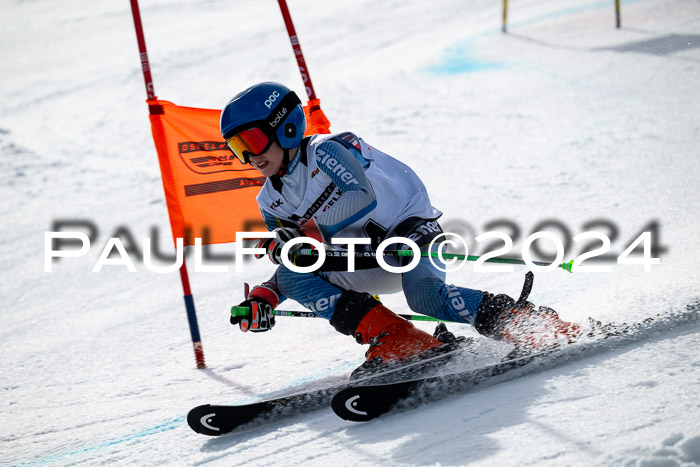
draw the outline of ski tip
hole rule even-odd
[[[420,379],[386,384],[355,386],[348,387],[336,393],[331,400],[331,406],[334,412],[341,418],[348,421],[361,422],[369,421],[395,409],[398,403],[410,396],[416,388],[426,380]]]
[[[368,396],[362,397],[362,393],[356,388],[351,387],[342,390],[335,394],[331,402],[331,406],[334,412],[341,418],[348,421],[363,422],[376,418],[380,414],[373,413],[371,405],[365,403],[370,401]]]
[[[210,404],[199,406],[190,410],[187,416],[187,422],[191,429],[196,432],[204,435],[215,436],[219,436],[225,432],[218,426],[217,421],[216,413]]]

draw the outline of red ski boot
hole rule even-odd
[[[398,368],[409,362],[417,361],[447,352],[466,345],[465,337],[456,337],[446,329],[444,325],[438,325],[434,337],[415,327],[408,321],[396,315],[369,294],[346,290],[338,301],[330,324],[341,333],[354,336],[358,343],[371,345],[365,355],[366,361],[352,373],[351,380]],[[426,361],[426,365],[438,365],[433,361]],[[417,365],[411,365],[411,370],[418,371]]]
[[[367,362],[380,357],[384,363],[409,360],[443,344],[442,342],[425,332],[414,327],[411,323],[395,314],[380,304],[370,310],[359,324],[355,332],[358,342],[371,344],[366,354]]]
[[[532,286],[534,276],[529,272],[520,298],[517,302],[509,296],[501,294],[495,296],[485,291],[483,301],[477,313],[475,328],[482,334],[500,340],[504,340],[514,344],[518,353],[526,353],[549,347],[573,342],[581,335],[582,329],[578,324],[561,320],[555,310],[542,306],[536,310],[531,302],[526,301]]]
[[[577,339],[581,333],[581,328],[578,324],[561,320],[555,310],[541,306],[537,311],[532,303],[526,302],[525,304],[515,305],[507,311],[503,317],[500,326],[501,337],[505,340],[514,343],[518,349],[535,350],[555,345],[570,343]]]
[[[355,332],[356,340],[361,343],[370,344],[369,350],[365,353],[366,361],[352,373],[351,379],[367,376],[390,368],[397,367],[402,363],[417,360],[437,352],[440,347],[450,345],[415,327],[411,323],[395,314],[381,304],[371,309],[359,324]]]

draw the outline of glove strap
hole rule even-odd
[[[273,309],[279,305],[280,301],[279,297],[272,285],[268,282],[267,282],[253,288],[250,292],[247,298],[250,299],[255,298],[259,298],[266,301],[271,305]]]

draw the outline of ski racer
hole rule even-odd
[[[324,243],[327,249],[339,249],[338,245],[330,245],[330,238],[369,238],[374,249],[383,239],[396,236],[410,238],[425,252],[434,238],[442,232],[438,220],[442,213],[432,205],[424,184],[410,167],[370,145],[352,133],[305,136],[306,122],[301,102],[295,93],[280,83],[264,82],[250,87],[234,96],[221,112],[220,131],[230,150],[243,163],[252,166],[267,178],[256,200],[266,226],[276,237],[261,241],[259,245],[278,267],[269,280],[253,288],[240,306],[250,308],[247,316],[231,317],[231,324],[238,324],[242,331],[267,331],[275,325],[273,310],[286,298],[291,298],[330,322],[338,332],[355,337],[359,343],[370,344],[365,363],[369,368],[414,359],[445,349],[456,338],[441,325],[433,336],[417,328],[381,304],[373,295],[403,291],[408,305],[414,312],[445,320],[471,324],[482,335],[533,348],[558,338],[573,340],[581,331],[577,324],[562,321],[553,310],[543,307],[536,311],[530,302],[517,302],[509,296],[445,284],[446,273],[434,267],[429,258],[422,257],[415,268],[401,274],[391,273],[379,267],[354,271],[318,271],[314,273],[296,273],[281,264],[281,250],[285,243],[296,237],[309,237]]]

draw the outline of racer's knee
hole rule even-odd
[[[446,294],[445,290],[446,286],[442,279],[434,276],[426,276],[413,280],[404,280],[404,293],[408,304],[412,311],[423,314],[434,316],[442,311],[445,300]]]

